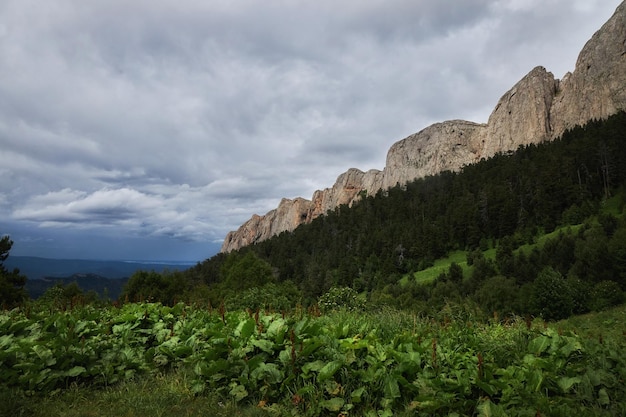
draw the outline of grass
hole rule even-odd
[[[611,309],[599,312],[595,312],[571,317],[565,320],[556,323],[556,326],[564,330],[570,330],[574,331],[580,335],[591,338],[601,338],[605,340],[626,340],[626,304]]]
[[[413,278],[417,284],[426,284],[432,282],[441,274],[447,272],[451,264],[454,263],[458,264],[463,270],[464,275],[467,276],[471,271],[472,267],[467,265],[467,251],[458,250],[450,253],[447,257],[436,260],[432,266],[423,270],[413,273]],[[490,249],[483,252],[484,256],[488,259],[495,259],[495,249]],[[400,285],[406,285],[409,281],[410,277],[409,273],[400,279]]]
[[[431,283],[441,274],[447,272],[451,264],[455,263],[461,266],[466,277],[471,273],[472,267],[467,265],[467,259],[468,251],[459,250],[450,253],[447,257],[436,260],[433,266],[417,272],[413,273],[413,277],[416,283],[423,284]],[[536,238],[535,242],[518,247],[515,252],[522,251],[528,253],[535,248],[541,248],[548,240],[556,238],[560,233],[575,232],[583,225],[571,225],[560,227],[549,233],[544,234]],[[494,247],[482,252],[486,259],[495,260],[496,252]],[[400,281],[401,285],[406,285],[409,281],[410,275],[406,274]]]
[[[190,392],[187,375],[182,371],[170,371],[172,372],[146,375],[105,388],[74,386],[66,390],[56,392],[48,396],[36,395],[30,397],[14,392],[0,390],[0,415],[43,417],[157,417],[175,416],[179,417],[204,416],[228,417],[232,416],[251,417],[268,415],[266,411],[258,407],[240,407],[233,402],[224,402],[215,394],[209,393],[197,396]]]
[[[626,194],[623,192],[621,192],[616,195],[608,199],[602,203],[601,208],[602,212],[616,216],[624,215],[624,211],[626,199]]]

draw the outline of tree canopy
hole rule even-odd
[[[24,286],[26,282],[26,277],[20,274],[19,269],[15,269],[11,271],[7,270],[4,263],[8,257],[13,244],[13,242],[7,234],[0,239],[0,304],[6,308],[12,307],[22,302],[27,296]]]

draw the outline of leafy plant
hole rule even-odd
[[[506,415],[510,416],[565,415],[619,415],[624,411],[626,364],[623,339],[586,339],[574,333],[520,320],[484,322],[472,309],[447,305],[439,317],[427,319],[389,309],[372,312],[343,310],[319,317],[300,313],[290,316],[252,311],[212,311],[179,304],[169,307],[148,302],[107,308],[79,307],[67,311],[42,313],[13,310],[0,313],[0,385],[21,395],[41,395],[74,386],[109,386],[134,380],[139,376],[183,371],[190,394],[215,396],[223,402],[241,407],[255,406],[280,415],[320,416],[325,415]]]

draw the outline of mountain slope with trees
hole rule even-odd
[[[483,304],[486,309],[497,309],[504,312],[533,313],[556,318],[619,301],[626,284],[626,227],[624,216],[626,173],[626,114],[622,112],[604,121],[594,121],[566,132],[559,140],[521,148],[466,167],[458,173],[445,172],[368,196],[351,207],[341,206],[308,224],[265,241],[227,254],[219,254],[182,273],[176,290],[169,286],[168,297],[205,294],[215,306],[229,299],[234,306],[250,292],[266,290],[267,306],[284,290],[293,303],[312,304],[332,287],[352,287],[371,301],[389,303],[412,308],[435,308],[447,301],[459,301],[468,297]],[[460,271],[455,267],[430,284],[400,283],[401,279],[430,266],[436,260],[455,250],[467,251],[467,265]],[[557,295],[565,284],[568,296],[559,312],[541,311],[542,297],[549,286]],[[581,225],[559,234],[544,244],[525,251],[517,248],[535,242],[538,237],[569,225]],[[130,300],[141,296],[141,289],[125,293]],[[488,248],[496,251],[495,260],[483,255]],[[600,293],[595,301],[579,299]],[[606,300],[611,292],[617,295],[615,300]],[[505,294],[512,294],[508,303],[501,305],[507,299]]]

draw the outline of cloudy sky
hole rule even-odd
[[[484,123],[500,96],[536,65],[543,65],[558,78],[573,69],[579,51],[595,31],[613,14],[619,0],[183,0],[4,0],[0,2],[0,234],[10,234],[15,243],[11,254],[64,258],[166,260],[199,261],[215,254],[225,235],[255,214],[263,214],[276,207],[282,197],[311,197],[314,190],[329,187],[347,168],[383,169],[387,150],[393,143],[437,121],[460,118]]]

